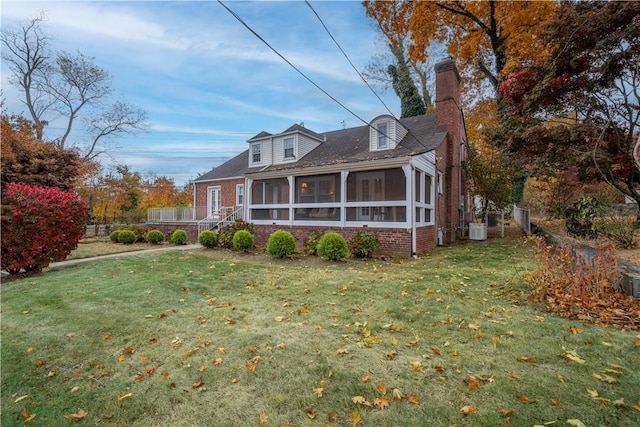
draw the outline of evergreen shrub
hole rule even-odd
[[[254,236],[247,230],[238,230],[235,234],[233,238],[233,248],[236,250],[246,252],[254,247]]]
[[[206,248],[214,248],[218,246],[218,235],[215,231],[209,230],[205,230],[200,233],[198,237],[198,242]]]
[[[280,258],[289,257],[295,252],[296,245],[294,236],[290,232],[283,230],[278,230],[271,234],[267,242],[267,246],[266,250],[269,255]]]
[[[325,259],[332,260],[341,260],[347,257],[349,253],[347,243],[343,236],[334,232],[326,232],[320,239],[317,246],[317,255]]]

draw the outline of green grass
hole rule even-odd
[[[68,260],[94,257],[102,255],[106,255],[155,248],[160,246],[151,245],[146,243],[123,244],[111,242],[108,238],[87,238],[80,241],[77,248],[71,252],[67,258]]]
[[[2,426],[25,425],[25,417],[35,415],[28,425],[79,425],[172,426],[282,426],[346,426],[359,417],[361,426],[493,426],[500,425],[525,426],[578,419],[588,426],[638,426],[640,414],[633,406],[640,402],[640,356],[638,331],[627,331],[558,318],[520,300],[518,292],[526,291],[523,276],[535,266],[530,247],[518,237],[442,247],[416,260],[327,262],[314,257],[280,260],[261,254],[241,254],[223,250],[167,251],[92,262],[2,284]],[[77,423],[65,418],[81,409],[88,414]],[[572,350],[587,362],[582,363],[561,356]],[[595,378],[593,374],[614,378],[614,385]],[[362,396],[371,406],[353,403],[355,396]],[[400,400],[392,398],[395,388],[405,397]],[[473,407],[477,412],[463,414],[462,407]],[[603,400],[593,399],[588,390],[596,391]],[[536,363],[517,361],[524,356]]]

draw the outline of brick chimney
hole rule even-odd
[[[454,60],[450,57],[435,65],[434,69],[436,74],[436,91],[435,104],[436,126],[446,127],[447,133],[446,141],[441,144],[436,150],[436,169],[443,179],[442,194],[438,194],[438,212],[437,227],[443,231],[445,243],[450,243],[462,236],[464,224],[463,220],[465,207],[459,204],[465,200],[466,186],[461,160],[462,143],[465,137],[464,122],[460,102],[460,76]]]

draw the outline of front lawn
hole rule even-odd
[[[556,317],[521,300],[527,290],[523,276],[534,267],[531,244],[518,237],[442,247],[416,260],[326,262],[313,257],[279,261],[262,254],[242,254],[221,250],[165,251],[92,262],[2,284],[2,406],[1,425],[10,425],[237,426],[452,426],[541,425],[636,426],[640,424],[640,332],[586,324]]]

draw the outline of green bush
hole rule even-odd
[[[324,233],[324,231],[311,231],[307,237],[304,242],[304,246],[307,253],[314,256],[317,252],[317,245],[320,239]]]
[[[109,236],[110,241],[115,243],[119,243],[119,239],[118,239],[120,231],[121,230],[116,230],[112,232],[111,232]]]
[[[171,235],[171,236],[170,240],[172,244],[179,245],[183,245],[187,243],[187,234],[185,230],[180,229],[176,229]]]
[[[206,248],[214,248],[218,246],[218,235],[215,231],[209,230],[205,230],[200,233],[198,237],[198,242]]]
[[[283,230],[278,230],[271,234],[267,242],[267,246],[266,250],[269,255],[280,258],[289,257],[295,252],[296,245],[294,236],[290,232]]]
[[[248,223],[241,220],[237,220],[232,224],[228,226],[221,229],[218,234],[219,245],[226,248],[233,248],[233,239],[237,231],[242,230],[247,230],[250,234],[255,235],[254,227],[252,223]]]
[[[317,253],[320,257],[331,260],[342,260],[348,256],[348,246],[344,237],[337,233],[333,232],[326,232],[320,239],[317,246]]]
[[[165,238],[164,234],[159,230],[154,229],[147,232],[145,236],[145,240],[147,243],[154,244],[159,244],[163,242]]]
[[[118,242],[124,244],[131,244],[135,243],[137,239],[136,235],[133,231],[129,230],[120,230],[118,236]]]
[[[380,247],[380,242],[375,234],[362,231],[358,231],[351,236],[347,241],[349,249],[352,255],[359,258],[367,258],[372,256],[373,252]]]
[[[233,247],[235,250],[247,252],[254,247],[254,236],[247,230],[238,230],[235,234],[233,238]]]
[[[136,237],[136,238],[135,242],[145,242],[146,232],[148,231],[147,227],[138,225],[128,225],[124,227],[119,228],[121,229],[119,230],[128,230],[133,232]]]

